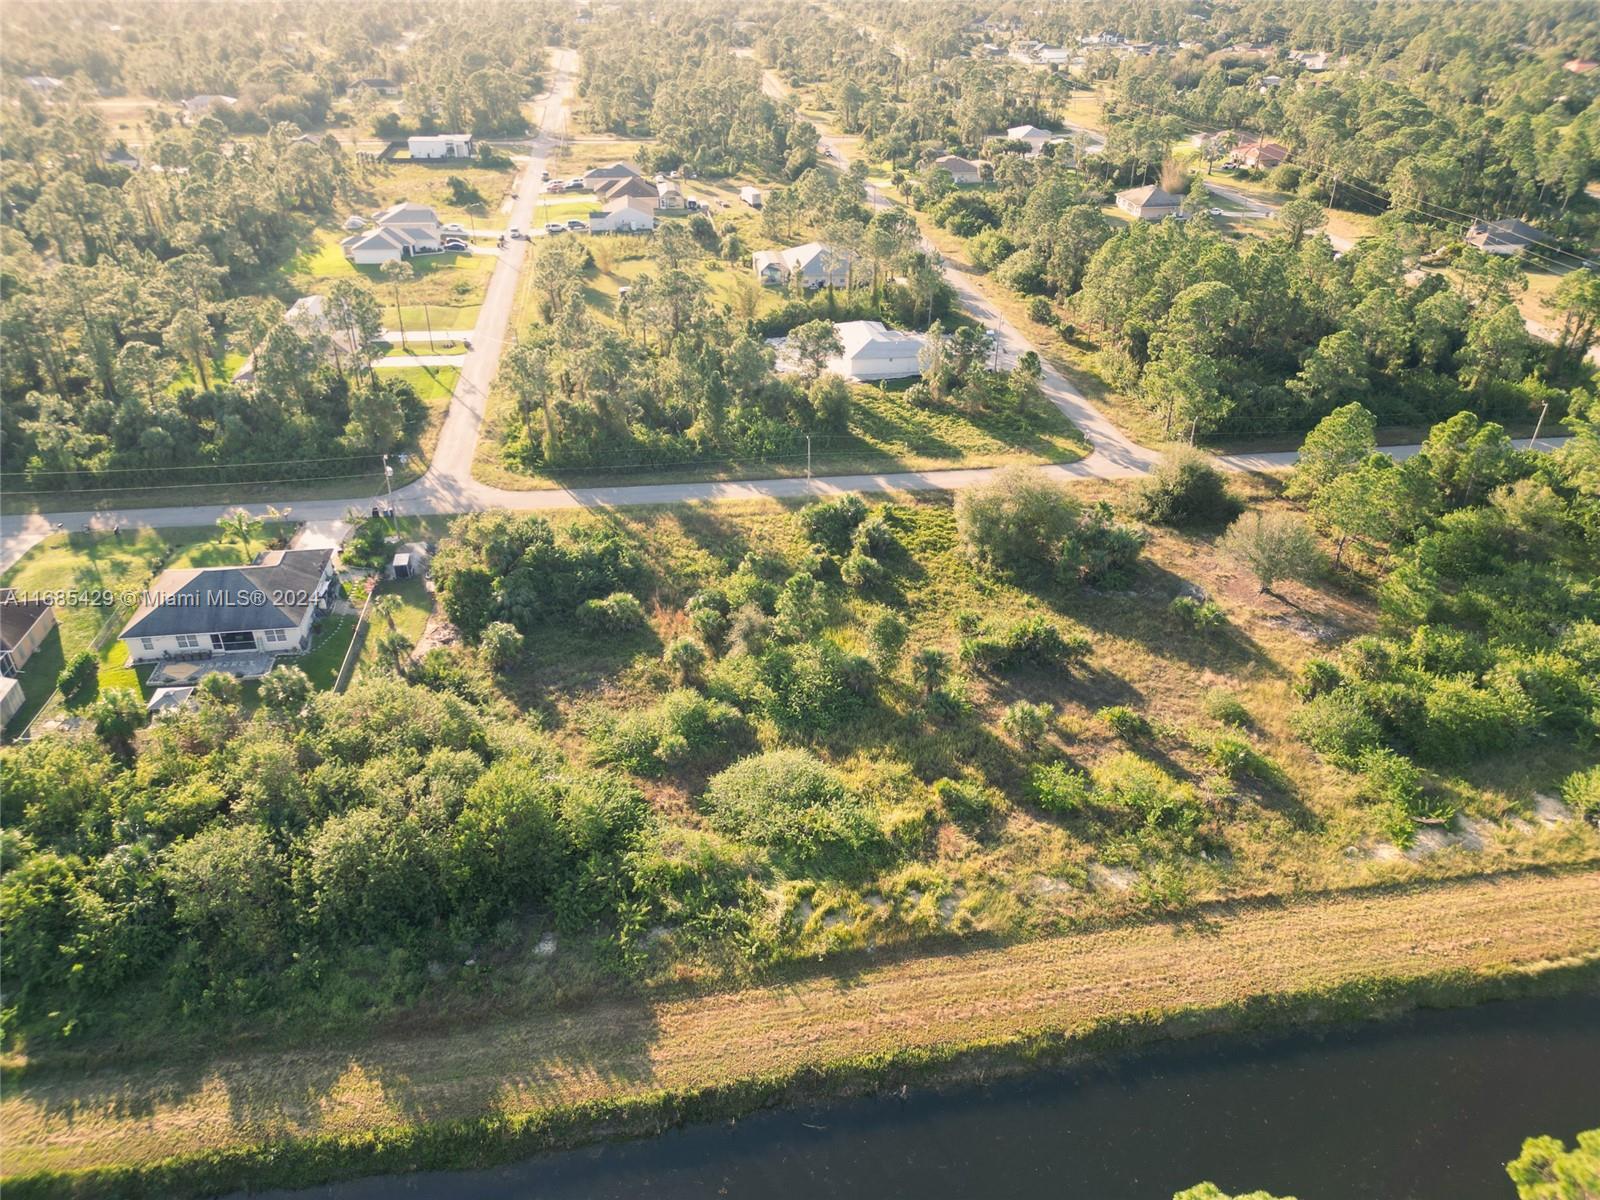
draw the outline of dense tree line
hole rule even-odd
[[[641,156],[645,165],[655,170],[686,168],[698,174],[727,175],[744,170],[794,178],[814,163],[817,144],[816,129],[797,115],[789,104],[765,95],[756,63],[733,55],[728,15],[685,10],[656,11],[627,6],[612,10],[591,25],[582,38],[579,92],[590,125],[623,136],[653,137],[656,144]]]
[[[840,181],[826,171],[811,169],[792,187],[771,192],[766,218],[775,231],[796,238],[809,229],[860,260],[845,288],[795,294],[779,308],[756,318],[761,287],[745,273],[749,252],[732,227],[719,232],[708,217],[658,226],[650,251],[653,269],[634,280],[616,308],[621,328],[597,318],[583,295],[592,255],[582,244],[561,239],[542,244],[530,269],[541,323],[526,329],[501,366],[501,383],[513,401],[516,419],[505,431],[505,455],[521,465],[572,466],[678,462],[713,456],[757,458],[793,452],[805,432],[843,433],[849,421],[849,391],[840,379],[820,377],[827,350],[796,374],[774,374],[774,353],[763,339],[817,323],[831,337],[830,321],[869,318],[917,328],[948,313],[951,293],[919,245],[914,224],[895,211],[869,215],[859,180]],[[724,257],[739,271],[732,304],[713,306],[701,265],[709,255]],[[595,252],[617,253],[609,242]]]
[[[166,468],[275,463],[271,475],[329,473],[317,460],[339,455],[374,455],[403,446],[422,413],[408,384],[381,384],[364,368],[376,352],[381,308],[365,287],[343,283],[329,295],[334,331],[284,324],[278,273],[308,244],[313,228],[355,205],[369,167],[332,144],[302,137],[296,124],[278,122],[259,135],[240,139],[212,114],[181,124],[158,121],[135,169],[113,157],[113,136],[83,94],[75,91],[43,105],[26,88],[10,103],[0,140],[6,225],[0,238],[0,322],[8,347],[0,379],[6,463],[17,491],[159,482]],[[236,383],[218,370],[228,351],[256,356],[254,379]],[[159,24],[172,9],[154,5],[133,15]],[[24,40],[13,52],[44,55],[39,41]],[[97,25],[85,24],[74,36],[89,37]],[[329,353],[330,332],[345,349]],[[31,9],[26,24],[52,8]]]

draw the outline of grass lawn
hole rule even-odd
[[[210,365],[211,383],[230,381],[238,370],[242,367],[248,357],[246,353],[230,349],[219,359],[213,359]],[[200,382],[196,379],[193,366],[185,362],[167,389],[170,394],[175,394],[184,387],[200,388]]]
[[[216,527],[161,529],[140,527],[115,533],[59,533],[38,544],[0,577],[0,584],[25,593],[48,593],[59,597],[55,605],[57,627],[27,664],[21,680],[27,703],[7,728],[12,735],[19,733],[52,696],[56,678],[66,661],[90,646],[104,629],[111,638],[137,605],[137,596],[162,569],[245,563],[277,536],[287,536],[293,526],[280,524],[266,526],[247,552],[238,542],[223,542]],[[141,681],[126,664],[126,646],[113,639],[102,649],[98,686],[79,703],[89,704],[100,689],[119,687],[141,688]],[[77,603],[78,599],[117,599],[115,604]]]
[[[459,223],[471,229],[499,229],[506,225],[498,210],[518,176],[515,167],[488,168],[461,161],[433,164],[402,160],[363,167],[362,189],[356,211],[365,216],[403,200],[433,206],[443,223]],[[454,203],[448,180],[452,177],[461,178],[482,196],[482,202]]]
[[[434,608],[434,597],[421,578],[381,582],[377,592],[378,597],[393,595],[399,600],[399,609],[394,615],[394,627],[415,645],[420,637],[428,619]],[[356,671],[358,676],[379,669],[380,654],[377,647],[380,637],[388,629],[383,619],[374,614],[361,650]]]
[[[436,329],[461,329],[473,327],[497,257],[459,252],[448,252],[409,259],[416,278],[399,286],[407,328],[424,326],[423,303],[427,304]],[[356,266],[345,257],[339,245],[343,233],[320,231],[314,247],[292,262],[286,270],[292,287],[303,294],[323,294],[339,279],[360,278],[384,305],[383,319],[386,328],[393,328],[397,318],[394,303],[395,286],[383,277],[379,266]]]
[[[396,345],[385,342],[380,344],[379,357],[420,356],[466,356],[466,347],[462,341],[438,336],[430,343],[424,330],[421,340],[417,340],[408,329],[408,341],[402,345]]]
[[[291,658],[285,657],[284,662],[298,667],[306,673],[313,687],[322,690],[331,689],[334,685],[356,629],[357,617],[346,614],[330,614],[324,618],[315,631],[312,648],[305,654]]]

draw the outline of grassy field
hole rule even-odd
[[[495,256],[450,252],[409,259],[417,277],[399,288],[403,306],[397,317],[394,285],[384,279],[378,266],[356,266],[345,257],[339,245],[343,233],[319,232],[315,246],[289,267],[290,283],[302,294],[321,294],[342,278],[358,278],[368,286],[384,306],[382,320],[385,328],[395,328],[397,319],[403,318],[408,329],[422,329],[427,318],[439,329],[472,329],[495,262]],[[431,312],[424,314],[422,304],[427,303]]]
[[[624,1104],[669,1092],[685,1098],[762,1083],[848,1084],[851,1070],[871,1080],[868,1063],[904,1063],[904,1078],[926,1077],[913,1066],[1012,1049],[1023,1060],[1054,1036],[1058,1055],[1123,1021],[1122,1045],[1155,1036],[1247,1027],[1270,1019],[1272,1008],[1253,999],[1305,997],[1306,1015],[1340,1013],[1337,996],[1371,996],[1428,978],[1465,1000],[1478,985],[1574,962],[1593,962],[1600,935],[1600,871],[1559,875],[1532,873],[1373,893],[1211,909],[1197,921],[1147,924],[926,957],[871,962],[738,992],[582,1005],[464,1028],[418,1029],[372,1040],[291,1050],[271,1048],[132,1070],[103,1069],[16,1077],[0,1106],[7,1141],[6,1176],[130,1167],[190,1160],[215,1189],[416,1166],[469,1164],[511,1156],[520,1119],[561,1114],[590,1138],[621,1129]],[[366,1152],[419,1127],[491,1121],[506,1143],[463,1135],[368,1163]],[[339,1139],[339,1143],[297,1165],[292,1139]],[[86,1181],[75,1194],[117,1194],[115,1176]],[[166,1195],[198,1190],[173,1173]],[[539,1127],[531,1127],[520,1153],[539,1149]],[[748,1088],[770,1103],[784,1088]],[[271,1141],[270,1156],[247,1153]]]
[[[46,593],[62,597],[55,604],[57,626],[27,664],[21,679],[27,703],[8,726],[9,734],[18,734],[49,700],[53,710],[62,707],[59,697],[51,700],[56,678],[66,661],[91,646],[102,629],[119,625],[132,613],[138,593],[163,569],[217,565],[247,561],[275,537],[288,535],[291,525],[268,525],[250,547],[250,555],[238,542],[224,542],[215,526],[156,530],[143,526],[110,533],[56,533],[32,549],[0,577],[0,583],[24,594]],[[141,688],[141,680],[126,664],[126,646],[114,639],[100,652],[101,665],[97,685],[76,706],[91,704],[100,690],[118,687]],[[126,603],[100,604],[74,602],[75,595],[95,600],[126,596]]]

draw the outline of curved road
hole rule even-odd
[[[727,482],[696,482],[517,491],[495,488],[473,479],[472,465],[490,391],[510,329],[512,311],[529,243],[511,240],[495,264],[468,354],[451,359],[462,369],[429,471],[393,494],[394,503],[401,514],[446,514],[494,508],[533,510],[823,495],[854,491],[958,490],[991,478],[994,467]],[[10,567],[29,549],[54,532],[134,526],[206,526],[240,505],[197,505],[0,516],[0,571]],[[1160,453],[1133,442],[1045,360],[1042,390],[1084,434],[1093,450],[1085,460],[1044,469],[1063,479],[1122,478],[1146,473]],[[533,222],[544,164],[566,126],[566,107],[574,86],[577,54],[569,49],[556,50],[554,78],[509,217],[509,224],[528,230]],[[996,334],[1002,355],[1011,361],[1033,346],[991,303],[970,276],[957,269],[946,274],[965,309]],[[272,506],[299,522],[321,527],[324,536],[337,536],[344,513],[369,501],[350,497],[242,506],[261,516]],[[1278,470],[1295,462],[1294,451],[1222,456],[1217,464],[1230,471]],[[823,147],[841,165],[848,165],[843,143],[831,134],[822,135]],[[763,89],[780,98],[787,94],[773,72],[764,72]],[[1395,457],[1407,457],[1419,446],[1388,448]],[[873,189],[872,202],[880,207],[891,203]]]

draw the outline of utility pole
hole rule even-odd
[[[1549,403],[1547,400],[1543,405],[1541,412],[1536,422],[1536,426],[1530,441],[1530,450],[1535,449],[1540,432],[1542,428],[1542,423],[1548,410]]]
[[[428,305],[425,300],[423,304],[424,309],[425,323],[428,333],[428,340],[430,353],[434,353],[436,349],[431,328],[431,318],[428,309]]]
[[[811,436],[808,432],[805,436],[807,449],[806,466],[806,476],[808,483],[812,477],[812,459],[811,455],[812,445],[812,440]]]
[[[383,454],[383,466],[386,485],[386,504],[392,529],[397,537],[399,532],[392,502],[392,484],[393,468],[389,465],[389,454]]]

